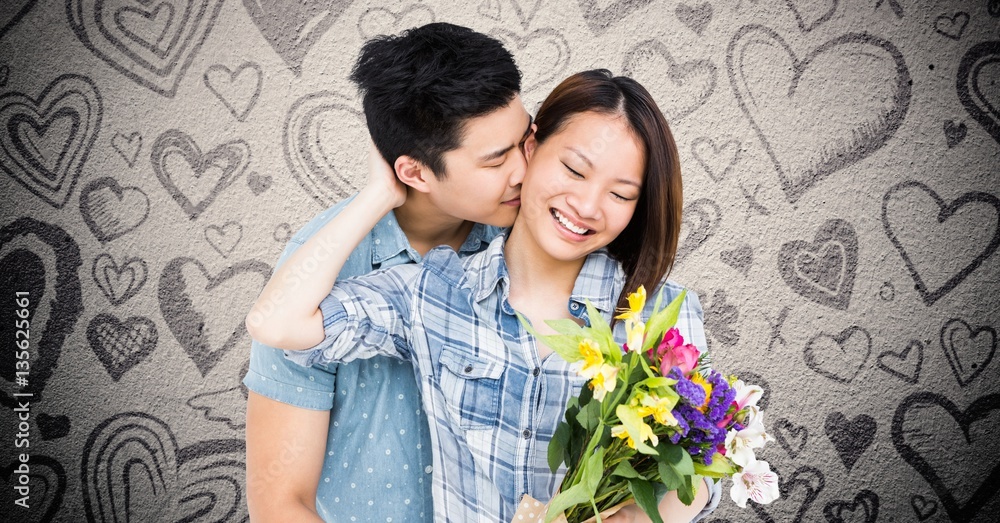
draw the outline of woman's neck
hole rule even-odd
[[[556,298],[562,301],[564,308],[572,292],[585,259],[566,261],[554,259],[545,252],[529,232],[515,222],[504,247],[505,260],[510,277],[510,297],[513,305],[515,301],[523,303],[538,299],[546,301]]]

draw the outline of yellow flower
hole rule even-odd
[[[598,401],[602,401],[608,392],[614,391],[617,381],[618,367],[610,365],[604,364],[596,374],[590,382],[590,386],[593,390],[594,399]]]
[[[703,413],[706,412],[710,402],[713,389],[710,383],[709,383],[702,377],[700,373],[695,372],[690,380],[694,384],[700,386],[705,392],[705,399],[702,405],[695,408]]]
[[[626,440],[626,444],[632,449],[636,448],[635,440],[631,434],[630,435],[624,425],[619,425],[612,428],[611,435]],[[639,441],[644,442],[648,440],[654,448],[658,443],[658,438],[653,432],[651,427],[647,424],[643,422],[640,426],[640,434]]]
[[[638,321],[640,315],[645,305],[646,297],[646,291],[642,285],[637,290],[637,291],[629,295],[627,299],[630,307],[626,310],[620,310],[621,314],[615,318],[617,319],[624,319]]]
[[[583,367],[578,371],[579,375],[589,379],[594,377],[601,369],[601,367],[604,363],[604,358],[599,346],[596,342],[586,337],[579,344],[579,349],[583,362]]]
[[[640,401],[640,406],[638,411],[642,417],[652,415],[657,422],[665,426],[674,426],[678,424],[677,420],[672,413],[672,405],[669,399],[659,397],[654,394],[643,395]]]

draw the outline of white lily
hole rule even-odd
[[[732,476],[733,484],[730,493],[732,498],[740,508],[745,508],[748,498],[759,504],[767,504],[779,498],[780,494],[777,474],[771,471],[769,464],[765,461],[754,461],[744,466],[742,471]]]
[[[750,406],[745,421],[746,427],[739,431],[729,431],[725,440],[726,455],[734,462],[742,467],[746,467],[750,463],[756,461],[754,449],[762,448],[768,441],[773,441],[773,437],[765,431],[763,420],[763,413],[755,406]]]
[[[755,385],[748,385],[741,380],[738,380],[732,385],[736,392],[736,395],[734,401],[737,403],[738,411],[748,406],[756,406],[757,403],[761,398],[764,392],[762,387]]]

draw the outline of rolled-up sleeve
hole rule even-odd
[[[413,286],[420,271],[419,265],[401,265],[355,278],[338,281],[331,292],[321,303],[319,307],[323,317],[324,339],[317,345],[308,349],[295,351],[284,351],[286,357],[299,365],[307,366],[337,362],[341,363],[383,355],[407,360],[410,355],[408,344]]]

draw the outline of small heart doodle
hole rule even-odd
[[[142,136],[137,132],[132,132],[130,135],[126,136],[121,133],[117,133],[112,139],[112,146],[121,157],[125,160],[129,167],[133,167],[136,159],[141,149],[142,143]]]
[[[835,13],[838,6],[839,0],[825,0],[818,5],[814,2],[804,2],[801,0],[786,0],[786,3],[792,12],[801,31],[805,32],[809,32],[825,22],[831,19]]]
[[[723,262],[746,275],[753,264],[753,250],[751,246],[747,244],[742,244],[733,249],[720,251],[720,258]]]
[[[31,320],[29,335],[32,341],[29,353],[30,374],[26,383],[17,379],[15,359],[18,354],[15,335],[15,321],[0,322],[0,340],[4,340],[4,350],[0,351],[0,376],[5,382],[0,394],[0,404],[10,408],[18,406],[13,393],[32,393],[32,402],[40,402],[43,398],[43,391],[57,364],[66,339],[73,331],[77,320],[83,309],[81,287],[78,274],[82,263],[79,247],[72,237],[59,227],[27,217],[21,217],[0,229],[0,288],[27,293],[27,307]]]
[[[970,116],[983,127],[994,140],[1000,143],[1000,81],[1000,41],[986,41],[971,47],[962,58],[957,71],[957,95]]]
[[[877,430],[877,422],[870,416],[861,414],[850,420],[841,412],[833,412],[827,416],[824,425],[824,430],[827,436],[831,441],[846,469],[850,471],[861,456],[871,445],[874,440]]]
[[[123,412],[104,421],[95,427],[85,443],[81,466],[81,480],[85,513],[88,521],[248,521],[246,501],[245,444],[242,439],[218,439],[202,441],[183,448],[177,445],[178,436],[161,420],[144,412]],[[142,481],[129,481],[135,470],[142,470]]]
[[[992,327],[986,326],[974,328],[961,319],[951,319],[944,324],[941,331],[941,344],[951,368],[960,386],[964,387],[974,380],[991,362],[996,351],[997,345],[997,333]]]
[[[797,469],[787,478],[781,476],[779,483],[781,502],[766,506],[755,503],[748,504],[758,518],[764,523],[800,523],[813,520],[804,517],[825,486],[825,478],[820,470],[808,466],[804,466]],[[772,516],[771,511],[780,513],[780,517]],[[795,509],[794,513],[788,512]],[[797,505],[793,501],[798,501]]]
[[[879,354],[877,358],[877,363],[878,367],[886,372],[903,380],[908,383],[917,384],[922,366],[924,355],[924,344],[918,340],[911,340],[901,352],[885,351]]]
[[[947,203],[929,187],[917,181],[904,181],[890,188],[884,197],[882,207],[882,222],[887,235],[900,254],[925,304],[932,305],[960,284],[1000,247],[1000,199],[988,193],[970,192],[963,194],[951,203]]]
[[[673,125],[703,106],[715,91],[717,73],[715,64],[710,60],[693,60],[680,63],[676,61],[665,45],[657,40],[646,40],[632,47],[627,53],[623,68],[625,75],[632,77],[643,85],[650,86],[650,90],[668,121]]]
[[[130,80],[161,95],[172,99],[180,82],[212,28],[223,4],[223,0],[159,0],[155,4],[149,0],[110,2],[99,0],[66,0],[66,10],[77,38],[93,53]]]
[[[23,464],[18,460],[13,461],[0,469],[0,478],[3,484],[0,499],[7,508],[3,511],[8,515],[5,519],[22,523],[39,523],[57,521],[56,515],[62,507],[66,492],[67,476],[64,468],[60,462],[50,456],[31,453],[28,465],[28,472],[22,475],[17,469]],[[28,484],[22,483],[21,476],[25,477]]]
[[[826,504],[823,511],[825,517],[828,523],[860,522],[865,523],[877,523],[879,511],[879,496],[874,492],[865,488],[854,496],[853,501],[835,500]],[[863,511],[863,518],[859,510]]]
[[[91,181],[81,190],[80,201],[80,211],[85,223],[97,239],[103,243],[119,238],[139,227],[149,217],[150,203],[148,196],[138,187],[123,187],[112,177],[102,177]]]
[[[967,126],[963,123],[956,124],[953,120],[944,121],[943,129],[946,139],[947,146],[949,149],[954,147],[963,141],[967,133]]]
[[[148,274],[148,268],[145,261],[136,257],[126,257],[122,264],[118,265],[110,254],[104,253],[95,258],[92,267],[92,277],[98,287],[109,301],[116,306],[121,305],[137,294],[145,284]]]
[[[652,0],[614,0],[610,1],[590,0],[578,0],[585,22],[593,34],[600,36],[612,25],[623,20],[630,15],[652,3]]]
[[[675,9],[675,14],[680,21],[687,27],[700,36],[711,21],[713,14],[713,9],[710,3],[703,3],[696,6],[690,6],[686,4],[679,4]]]
[[[227,109],[238,121],[243,122],[256,104],[261,93],[263,80],[263,70],[257,62],[245,62],[234,71],[221,64],[211,66],[205,73],[203,77],[204,84],[223,104]]]
[[[255,196],[258,196],[269,189],[271,187],[273,180],[272,176],[268,175],[261,175],[254,171],[248,174],[247,181],[248,186]]]
[[[902,459],[916,470],[931,486],[952,521],[970,522],[974,520],[984,506],[998,496],[996,485],[1000,484],[1000,450],[995,443],[994,428],[1000,420],[1000,394],[989,394],[974,400],[964,411],[942,395],[925,391],[912,394],[903,400],[895,411],[891,429],[893,445]],[[913,496],[910,503],[921,520],[928,518],[936,509],[934,504],[921,496]]]
[[[794,204],[812,187],[833,173],[852,165],[873,154],[886,144],[902,124],[908,110],[911,97],[910,74],[900,51],[890,41],[865,33],[848,33],[822,44],[801,59],[776,31],[762,25],[748,25],[740,28],[729,45],[726,58],[729,77],[739,105],[759,137],[777,171],[781,186],[788,200]],[[842,107],[853,107],[849,115],[843,114]]]
[[[775,421],[773,428],[773,435],[780,446],[788,452],[791,457],[795,458],[804,450],[808,439],[808,430],[806,426],[796,425],[786,418],[782,418]]]
[[[836,335],[818,334],[809,340],[804,351],[805,362],[811,369],[823,376],[840,383],[850,383],[865,364],[870,356],[872,343],[870,334],[863,328],[858,326],[852,326],[845,329]]]
[[[245,261],[232,266],[214,276],[210,275],[202,263],[192,258],[181,257],[171,260],[165,267],[159,280],[158,295],[160,309],[167,326],[204,377],[246,334],[243,315],[271,275],[271,266],[256,260]],[[209,304],[226,303],[231,306],[220,309]]]
[[[250,147],[244,140],[235,140],[220,145],[204,154],[193,139],[182,131],[172,129],[165,132],[157,138],[152,147],[151,159],[154,172],[161,183],[192,221],[196,219],[216,198],[225,189],[231,185],[245,170],[250,160]]]
[[[718,205],[713,200],[703,198],[690,203],[684,207],[682,215],[682,233],[675,259],[675,265],[680,263],[688,256],[715,234],[721,221],[721,211]]]
[[[779,267],[781,276],[787,285],[797,293],[817,303],[841,310],[847,310],[850,300],[857,268],[858,250],[857,236],[852,224],[840,219],[832,219],[825,222],[817,233],[812,243],[798,240],[783,244],[779,253]]]
[[[935,20],[934,26],[936,32],[948,38],[955,40],[959,40],[962,36],[970,20],[970,15],[965,12],[958,12],[950,16],[946,14],[939,15]]]
[[[705,322],[704,326],[706,333],[723,345],[732,347],[738,344],[741,335],[735,330],[739,317],[739,311],[737,307],[727,302],[725,290],[719,289],[714,292],[711,302],[705,307]]]
[[[67,435],[71,428],[71,423],[69,418],[64,415],[50,415],[44,412],[37,415],[37,424],[43,441],[50,441],[61,438]]]
[[[398,11],[384,8],[372,8],[365,10],[358,21],[358,30],[363,40],[367,40],[379,35],[393,35],[398,34],[405,30],[425,25],[436,21],[435,13],[429,6],[422,4],[412,4]],[[495,7],[499,12],[499,4]]]
[[[221,226],[210,225],[206,228],[204,233],[207,241],[214,250],[224,257],[228,257],[236,247],[242,238],[243,230],[242,225],[234,221],[230,221]]]
[[[143,361],[155,350],[158,340],[156,325],[146,317],[134,316],[122,321],[110,314],[102,313],[93,318],[87,328],[87,338],[91,348],[113,380],[117,383],[124,374]]]
[[[694,158],[705,170],[713,181],[720,182],[727,176],[734,166],[738,164],[742,153],[742,145],[738,140],[729,139],[717,146],[715,141],[706,137],[702,137],[695,140],[692,144],[692,154]]]
[[[334,24],[347,7],[351,4],[353,0],[243,0],[244,7],[262,35],[297,77],[302,74],[302,64],[309,51]]]
[[[910,497],[910,503],[919,521],[924,521],[928,519],[932,516],[937,513],[938,508],[938,504],[936,500],[926,498],[921,495],[915,494]]]
[[[6,131],[0,134],[0,169],[52,207],[61,208],[69,198],[98,135],[103,115],[103,103],[101,95],[93,81],[80,75],[65,74],[52,81],[36,100],[20,92],[11,92],[0,95],[0,125]]]

